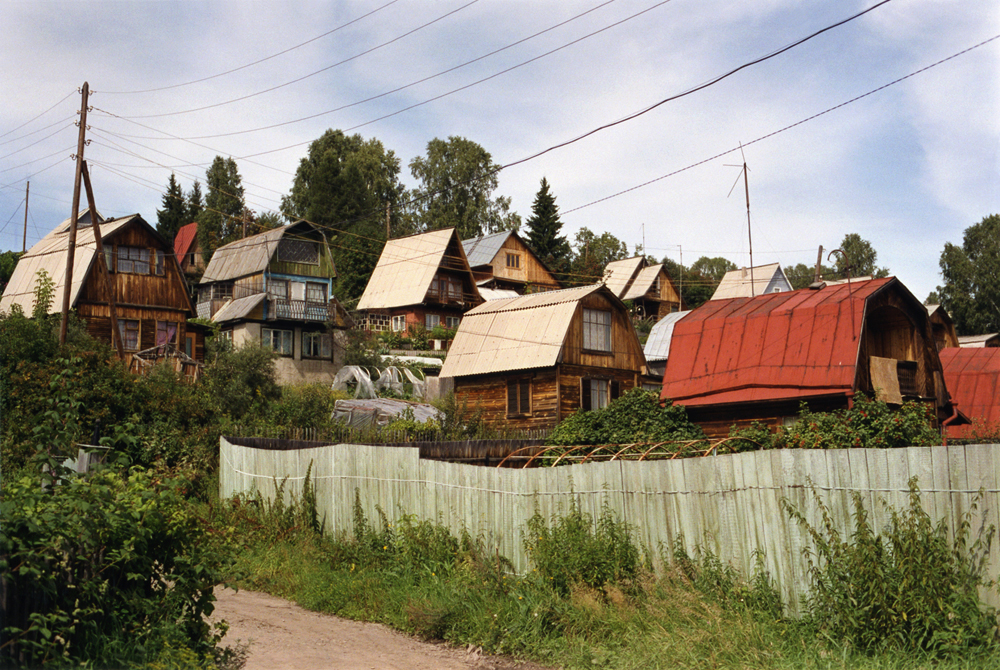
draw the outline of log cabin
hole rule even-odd
[[[279,353],[275,363],[279,384],[330,382],[343,364],[345,342],[343,332],[354,324],[333,294],[333,282],[336,272],[328,243],[323,232],[311,223],[301,221],[244,238],[216,249],[198,286],[197,314],[221,325],[221,335],[236,345],[255,340]]]
[[[523,429],[552,428],[567,416],[582,410],[599,409],[631,388],[640,386],[646,370],[642,349],[625,306],[606,286],[599,284],[486,302],[465,315],[440,373],[441,378],[453,378],[456,400],[482,413],[483,420],[492,425]]]
[[[70,306],[86,324],[87,332],[95,338],[114,344],[111,327],[111,302],[114,303],[126,363],[131,365],[136,354],[158,348],[184,354],[178,366],[187,374],[196,374],[197,366],[189,363],[204,360],[204,330],[186,322],[196,315],[186,282],[174,255],[172,245],[164,239],[138,214],[110,219],[105,219],[87,208],[78,217],[72,284],[70,288]],[[55,292],[50,311],[61,310],[65,293],[70,220],[66,220],[35,244],[20,260],[0,302],[0,311],[7,312],[16,304],[26,313],[31,314],[39,272],[45,271],[54,282]],[[101,233],[113,299],[109,301],[105,276],[98,266],[94,227],[95,219]]]
[[[686,406],[689,417],[713,437],[728,435],[731,426],[744,427],[757,420],[774,428],[794,421],[804,400],[812,411],[829,411],[850,406],[856,393],[876,396],[893,405],[911,399],[927,404],[937,421],[946,420],[954,414],[926,309],[898,280],[893,277],[759,295],[755,297],[709,301],[674,324],[660,400]]]
[[[415,327],[422,326],[429,330],[437,326],[456,328],[467,311],[483,302],[465,254],[454,228],[447,228],[387,241],[374,270],[357,307],[357,320],[361,328],[372,332],[389,331],[404,333]]]
[[[511,290],[520,295],[534,292],[560,289],[560,284],[552,273],[519,236],[516,231],[508,230],[463,241],[462,245],[472,271],[480,289]]]
[[[656,321],[668,314],[682,310],[682,303],[679,292],[662,264],[649,265],[644,255],[609,263],[605,268],[604,282],[617,297],[632,304],[633,314],[640,318],[646,318]]]

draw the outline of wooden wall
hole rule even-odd
[[[493,277],[505,279],[550,289],[559,288],[559,284],[554,277],[529,248],[515,235],[510,235],[494,258],[491,264]],[[506,256],[508,251],[512,253],[517,253],[520,257],[520,268],[509,268],[506,264]]]
[[[605,295],[597,291],[581,301],[564,341],[563,362],[569,365],[579,365],[592,368],[605,368],[615,370],[629,370],[641,374],[645,366],[645,358],[630,317],[620,303],[614,303]],[[608,353],[585,351],[583,347],[583,312],[584,308],[612,311],[611,346],[612,351]]]
[[[874,529],[883,529],[889,519],[881,499],[901,510],[908,502],[908,479],[917,477],[923,507],[935,522],[941,518],[953,535],[980,489],[986,493],[969,521],[974,533],[981,523],[1000,527],[1000,445],[980,445],[886,449],[760,451],[703,458],[649,461],[609,461],[554,468],[500,469],[419,459],[418,448],[338,445],[288,451],[273,451],[235,446],[220,440],[220,495],[224,499],[242,492],[257,491],[269,499],[275,495],[275,482],[287,478],[285,496],[300,495],[309,466],[321,517],[329,533],[352,532],[355,494],[369,519],[378,519],[379,508],[395,523],[404,514],[483,537],[512,561],[518,574],[531,569],[522,543],[526,523],[537,510],[546,518],[568,510],[572,501],[595,519],[605,506],[631,526],[633,537],[657,561],[661,549],[679,544],[693,554],[697,546],[710,548],[721,561],[748,575],[754,571],[758,553],[789,611],[799,612],[810,581],[802,550],[810,545],[809,535],[780,508],[783,498],[795,505],[815,527],[822,523],[811,488],[829,509],[833,525],[846,537],[852,527],[851,491],[860,493]],[[994,576],[1000,572],[1000,552],[990,552],[985,575]],[[1000,606],[1000,595],[995,591],[982,594],[990,606]]]

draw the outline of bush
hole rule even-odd
[[[705,435],[701,428],[689,420],[684,407],[673,405],[660,407],[657,393],[638,388],[634,388],[602,409],[591,411],[580,411],[564,420],[552,431],[547,440],[549,445],[624,444],[642,442],[681,441],[704,439]]]
[[[814,492],[822,517],[822,527],[813,527],[795,507],[783,500],[784,510],[806,530],[813,541],[815,553],[808,553],[812,585],[808,600],[809,615],[824,638],[838,645],[847,644],[870,654],[887,651],[926,652],[938,657],[997,649],[997,612],[980,604],[978,589],[986,584],[983,573],[995,528],[982,528],[970,546],[971,519],[979,498],[971,506],[950,541],[944,518],[934,525],[921,504],[915,477],[910,481],[909,507],[900,512],[882,502],[890,512],[890,523],[881,536],[872,527],[859,493],[853,492],[854,526],[849,542],[843,540],[825,507]]]
[[[275,361],[277,354],[271,349],[263,346],[257,342],[248,342],[236,348],[222,338],[213,338],[209,354],[210,361],[205,367],[202,382],[209,398],[220,412],[237,421],[251,414],[262,411],[269,401],[279,398],[281,394],[276,378]]]
[[[860,394],[855,397],[853,407],[828,413],[813,413],[803,404],[798,421],[778,434],[776,446],[786,448],[892,448],[940,444],[940,435],[931,427],[932,407],[915,401],[904,402],[898,409],[891,408],[884,402]]]

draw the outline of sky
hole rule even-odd
[[[171,171],[187,192],[218,154],[236,159],[251,210],[277,210],[310,143],[331,127],[378,140],[400,160],[402,182],[416,187],[407,165],[434,139],[460,136],[481,144],[503,168],[495,195],[507,196],[525,221],[543,176],[550,182],[570,242],[580,228],[609,233],[649,254],[689,264],[701,256],[724,257],[743,267],[752,263],[813,264],[852,232],[873,243],[879,260],[922,301],[941,281],[938,260],[946,242],[961,244],[964,229],[1000,210],[1000,3],[984,0],[757,0],[743,4],[719,0],[373,0],[369,2],[62,2],[0,1],[0,60],[0,250],[21,250],[28,191],[27,247],[70,216],[78,129],[74,126],[85,80],[91,89],[86,149],[98,209],[105,217],[139,213],[154,226]],[[869,12],[765,60],[759,60],[871,7]],[[740,167],[749,168],[750,232]],[[599,131],[527,161],[520,161],[604,127]]]

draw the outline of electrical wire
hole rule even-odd
[[[43,116],[79,91],[72,91],[59,101],[41,113],[18,126],[4,133],[0,134],[0,138],[5,137],[10,134],[17,131]]]
[[[67,125],[67,126],[60,128],[49,135],[37,140],[34,142],[0,157],[0,160],[4,160],[44,141],[64,131],[64,130],[73,128],[73,125]]]

